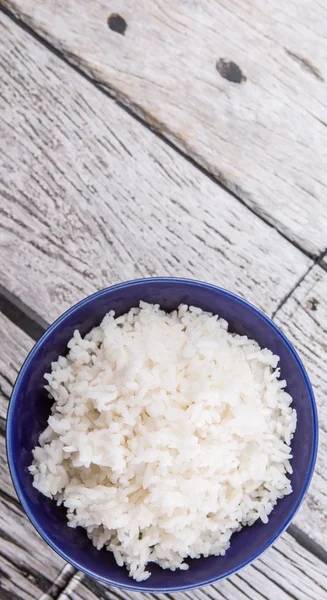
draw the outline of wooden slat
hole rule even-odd
[[[129,268],[116,256],[127,248],[137,262],[131,269],[146,274],[154,263],[153,274],[169,259],[176,233],[187,238],[183,253],[176,241],[177,268],[188,268],[189,275],[198,276],[202,268],[209,276],[233,281],[234,289],[238,289],[271,312],[284,294],[311,263],[272,230],[232,200],[204,178],[199,181],[190,167],[146,131],[141,144],[138,140],[142,127],[125,115],[119,120],[121,113],[117,107],[101,98],[98,102],[95,90],[80,80],[64,66],[20,32],[20,41],[7,20],[3,19],[8,28],[1,57],[6,56],[4,67],[12,72],[1,92],[9,94],[13,109],[6,105],[4,117],[16,130],[6,140],[6,151],[11,158],[4,167],[13,169],[6,182],[3,199],[12,198],[12,213],[8,202],[4,206],[11,219],[5,221],[6,237],[10,252],[3,248],[1,258],[11,265],[15,276],[11,278],[3,266],[0,280],[11,283],[11,290],[48,320],[73,301],[98,286],[99,281],[119,277],[118,266],[123,274]],[[287,535],[280,543],[287,544],[269,559],[272,549],[258,562],[230,580],[213,587],[216,599],[287,599],[323,598],[326,590],[323,566]],[[132,207],[124,174],[117,175],[119,164],[123,160],[125,172],[132,176],[136,194],[141,194],[145,182],[146,195],[140,197],[137,208],[145,218],[136,222],[143,231],[126,227]],[[128,152],[124,152],[116,162],[111,159],[115,150],[103,152],[89,140],[95,140],[114,145],[118,153],[119,143],[109,130],[121,135],[120,126],[126,137],[118,138],[130,152],[133,144],[135,158],[128,164]],[[5,599],[12,597],[22,583],[20,569],[11,575],[15,580],[6,579]],[[166,250],[161,245],[153,264],[150,260],[156,242],[166,234]],[[202,256],[196,256],[203,246],[193,248],[200,234],[206,236]],[[155,160],[169,170],[166,181],[159,169],[153,172]],[[177,200],[190,214],[184,222],[180,216],[186,211],[174,212]],[[102,161],[107,160],[106,176],[111,178],[108,187],[99,167]],[[218,250],[213,252],[210,234],[218,245],[221,264],[216,264]],[[160,217],[166,220],[174,235],[160,228]],[[13,547],[6,545],[4,563],[8,563]],[[217,229],[216,234],[206,229],[204,218]],[[104,230],[109,237],[111,250],[107,254]],[[172,176],[182,187],[182,192],[169,181]],[[190,265],[186,261],[193,249],[195,262]],[[163,193],[175,200],[171,204],[162,200]],[[157,237],[152,238],[151,228],[158,227]],[[87,127],[92,128],[89,136],[82,135]],[[205,210],[200,201],[203,197],[208,201]],[[222,241],[221,235],[230,236],[230,242]],[[8,330],[8,344],[15,335]],[[19,55],[24,57],[24,69],[18,68],[22,60]],[[9,128],[3,126],[4,135],[10,135]],[[220,253],[228,250],[231,260]],[[84,108],[87,98],[92,108]],[[144,161],[149,171],[141,171]],[[107,201],[111,193],[116,202]],[[107,275],[102,274],[100,268],[107,269]],[[143,253],[135,246],[140,242]],[[83,137],[78,143],[78,131]],[[136,210],[133,221],[139,217]],[[258,245],[256,250],[252,235]],[[158,180],[167,184],[157,185]],[[24,149],[32,137],[32,143]]]
[[[2,351],[0,353],[0,419],[5,420],[6,416],[8,403],[13,385],[23,361],[33,346],[33,340],[20,330],[12,323],[0,313],[0,335]]]
[[[6,459],[4,429],[1,425],[0,432],[0,596],[1,600],[35,600],[50,591],[54,580],[58,577],[65,566],[65,562],[44,542],[29,521],[19,504],[12,484]],[[9,398],[12,386],[22,363],[33,344],[32,340],[0,313],[0,337],[1,341],[0,358],[0,425],[4,423]],[[64,575],[64,581],[73,573],[75,569],[69,568]]]
[[[33,576],[28,577],[25,570],[21,568],[21,565],[13,563],[1,555],[0,594],[1,600],[35,600],[39,598],[43,592],[41,587],[32,578]]]
[[[145,128],[2,14],[0,22],[0,64],[2,83],[0,134],[4,149],[4,161],[0,186],[1,202],[0,276],[3,285],[48,321],[82,297],[113,282],[149,275],[177,275],[207,280],[236,291],[270,313],[274,310],[311,264],[310,260],[280,235]]]
[[[5,420],[11,391],[19,370],[23,362],[33,345],[33,341],[22,331],[16,327],[13,323],[0,313],[0,337],[1,341],[0,354],[0,483],[0,493],[3,492],[7,496],[16,499],[16,495],[11,480],[6,458],[5,440],[4,436],[5,432]]]
[[[13,386],[20,368],[28,353],[33,345],[33,341],[29,337],[2,314],[0,312],[0,337],[1,341],[0,352],[0,482],[1,480],[0,492],[16,500],[16,495],[11,480],[6,458],[5,437],[5,422],[9,400]]]
[[[0,498],[0,598],[5,600],[8,593],[8,599],[16,596],[22,599],[29,598],[38,599],[40,595],[49,591],[53,582],[66,564],[40,537],[19,506],[9,499]],[[24,577],[23,583],[17,577],[17,573]]]
[[[13,500],[17,500],[16,494],[14,490],[8,467],[6,453],[5,438],[5,434],[4,429],[1,429],[0,434],[0,471],[1,493],[6,497],[12,498]],[[3,400],[1,393],[0,395],[1,402]]]
[[[278,234],[205,177],[201,176],[187,163],[82,79],[3,16],[4,31],[2,56],[10,76],[4,79],[4,92],[8,97],[4,117],[1,127],[8,157],[4,174],[9,174],[3,187],[5,216],[2,221],[4,245],[2,252],[4,267],[0,271],[4,284],[48,322],[81,297],[116,280],[151,274],[187,275],[211,280],[243,294],[270,314],[311,263]],[[106,177],[101,170],[104,160],[106,164]],[[115,134],[127,150],[123,152]],[[88,128],[92,129],[89,135],[81,135]],[[316,531],[314,527],[309,534],[315,538]],[[302,528],[299,517],[294,521]],[[104,152],[101,143],[108,149]]]
[[[150,1],[119,0],[109,4],[103,0],[42,0],[1,0],[1,4],[14,11],[25,22],[62,52],[64,56],[108,89],[115,97],[197,161],[287,236],[311,253],[318,254],[326,248],[327,232],[324,205],[327,179],[325,166],[327,162],[327,74],[326,63],[327,49],[326,6],[317,0],[293,0],[278,3],[271,1],[207,0],[200,2],[165,0]],[[127,26],[124,36],[108,28],[107,19],[112,12],[118,13],[125,19]],[[225,78],[240,75],[240,69],[245,77],[239,85]],[[233,73],[230,62],[237,63]]]
[[[210,586],[204,588],[183,593],[169,594],[170,600],[325,600],[327,589],[326,566],[305,550],[287,533],[280,540],[259,559],[236,575]],[[155,595],[144,593],[131,592],[112,587],[102,586],[78,573],[71,581],[59,600],[153,600]],[[164,594],[155,594],[156,600],[164,600],[168,597]]]
[[[295,521],[308,535],[313,537],[322,547],[327,548],[327,400],[327,290],[327,273],[316,265],[277,314],[275,319],[298,350],[308,370],[314,389],[318,407],[319,421],[319,449],[316,469],[312,483],[303,506],[300,510]]]

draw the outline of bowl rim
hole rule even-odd
[[[317,456],[319,432],[317,409],[313,390],[310,380],[303,363],[293,345],[286,336],[272,320],[258,308],[243,298],[232,292],[216,285],[190,278],[174,277],[149,277],[125,281],[99,290],[74,304],[63,313],[50,325],[36,342],[28,354],[20,369],[13,387],[7,411],[6,428],[6,451],[10,474],[19,500],[28,518],[36,530],[46,543],[64,560],[85,574],[101,583],[133,591],[153,593],[171,593],[198,588],[231,576],[250,564],[265,552],[284,532],[290,524],[301,505],[308,489],[313,475]],[[59,547],[55,540],[50,538],[39,524],[38,520],[24,495],[24,491],[17,472],[13,455],[12,432],[14,424],[13,413],[24,375],[34,356],[44,342],[66,318],[87,304],[111,291],[122,290],[128,287],[137,287],[148,283],[165,284],[170,283],[187,284],[212,290],[245,306],[266,322],[279,336],[285,344],[297,363],[309,394],[310,401],[313,418],[313,438],[310,464],[303,487],[292,510],[284,520],[282,524],[275,532],[263,547],[252,553],[237,566],[216,577],[204,578],[196,583],[185,585],[154,587],[145,587],[142,583],[131,579],[131,584],[124,584],[118,583],[110,578],[100,576],[73,559]]]

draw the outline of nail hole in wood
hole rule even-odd
[[[216,69],[222,77],[226,79],[231,82],[240,84],[247,79],[237,64],[231,61],[227,61],[225,58],[220,58],[216,64]]]
[[[307,309],[311,310],[312,311],[316,311],[319,303],[317,299],[313,297],[308,300],[306,304]]]
[[[107,22],[109,27],[112,31],[116,32],[122,35],[124,35],[127,27],[127,23],[126,23],[125,19],[118,14],[116,13],[112,13],[108,18]]]

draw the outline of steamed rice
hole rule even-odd
[[[226,554],[232,533],[261,519],[265,524],[278,499],[293,492],[287,474],[292,473],[290,444],[296,425],[296,412],[291,406],[292,398],[284,390],[286,382],[279,379],[278,357],[246,337],[229,333],[227,322],[197,308],[183,305],[169,315],[158,306],[142,303],[117,319],[112,311],[83,339],[77,330],[68,344],[69,352],[51,365],[51,373],[44,375],[48,383],[46,387],[54,402],[46,430],[41,434],[30,469],[36,489],[66,507],[69,527],[83,526],[95,546],[112,551],[118,565],[125,565],[134,579],[141,581],[148,578],[147,563],[156,561],[163,569],[188,569],[185,558]]]

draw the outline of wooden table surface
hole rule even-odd
[[[29,349],[51,321],[82,297],[115,282],[144,276],[177,275],[209,281],[241,294],[270,315],[294,343],[304,361],[314,385],[320,420],[320,444],[316,471],[304,503],[287,532],[262,557],[233,577],[200,590],[170,595],[173,600],[321,600],[327,597],[327,116],[327,3],[315,0],[117,0],[0,0],[0,309],[0,600],[83,600],[108,599],[153,600],[154,595],[133,593],[100,585],[69,566],[44,543],[25,516],[13,490],[6,462],[4,436],[7,405],[15,377]]]

